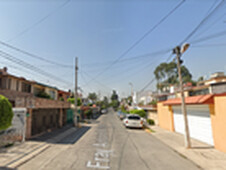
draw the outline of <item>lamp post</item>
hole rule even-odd
[[[181,55],[188,49],[189,45],[190,44],[186,44],[182,45],[182,47],[178,46],[174,48],[173,53],[176,54],[177,61],[177,65],[179,78],[180,87],[181,99],[181,108],[184,118],[185,135],[185,146],[186,148],[190,148],[191,146],[189,130],[188,124],[187,113],[185,99],[183,88],[183,85],[181,71],[181,62],[182,64]]]

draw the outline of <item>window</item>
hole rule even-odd
[[[8,80],[7,89],[10,89],[11,87],[11,79],[9,78]]]
[[[49,94],[52,99],[55,99],[55,91],[51,91],[53,90],[49,91]]]
[[[129,116],[128,119],[131,120],[140,120],[140,117],[138,116]]]
[[[31,85],[23,82],[22,85],[22,92],[25,92],[30,93],[31,91]]]
[[[19,84],[20,84],[19,80],[17,80],[16,85],[16,91],[19,91]]]
[[[0,78],[0,90],[2,87],[2,78]]]

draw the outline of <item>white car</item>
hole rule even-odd
[[[128,116],[123,120],[123,122],[125,126],[125,127],[130,128],[143,128],[144,126],[144,119],[139,116],[140,115],[131,114],[130,115],[126,115]]]

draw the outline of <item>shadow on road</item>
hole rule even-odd
[[[76,131],[77,132],[71,134],[67,136],[63,139],[57,142],[57,143],[62,144],[73,144],[79,140],[91,127],[87,126],[85,126],[80,128]]]
[[[79,140],[90,128],[90,126],[86,126],[76,129],[78,128],[73,127],[72,123],[71,125],[66,125],[65,127],[51,131],[37,137],[31,138],[30,141],[36,141],[49,143],[64,144],[72,144]]]
[[[3,167],[0,166],[0,170],[17,170],[17,168],[13,168]]]
[[[213,149],[215,147],[211,146],[195,146],[190,148],[194,149]]]

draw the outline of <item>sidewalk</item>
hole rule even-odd
[[[36,138],[31,141],[27,141],[23,143],[19,144],[17,144],[13,147],[0,149],[0,169],[3,167],[14,168],[25,162],[26,162],[40,153],[51,147],[51,145],[56,143],[60,141],[69,135],[77,130],[77,128],[71,127],[65,127],[54,131],[50,133],[45,134],[39,138],[39,137]],[[51,138],[48,137],[51,136]]]
[[[184,136],[180,134],[171,132],[163,129],[157,126],[150,126],[151,129],[155,131],[156,132],[150,133],[154,136],[163,142],[177,152],[188,159],[192,161],[196,164],[202,168],[206,170],[225,170],[226,168],[226,153],[221,152],[215,149],[211,146],[207,144],[192,139],[191,141],[192,147],[191,149],[186,149],[184,146]]]

